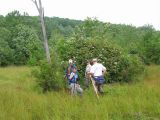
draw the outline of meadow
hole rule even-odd
[[[14,67],[15,66],[0,68],[0,120],[159,120],[160,118],[160,66],[153,65],[146,68],[146,75],[139,81],[135,83],[125,84],[118,84],[120,83],[112,84],[108,84],[104,86],[105,93],[98,101],[95,95],[91,86],[89,90],[85,90],[83,97],[75,96],[71,96],[65,91],[42,93],[40,88],[36,86],[35,78],[31,74],[32,68],[24,66]]]

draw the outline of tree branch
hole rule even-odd
[[[40,9],[38,5],[37,0],[31,0],[35,5],[39,13],[40,13]]]
[[[44,19],[44,7],[42,10],[42,15]]]

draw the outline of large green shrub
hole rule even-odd
[[[144,64],[140,59],[138,56],[134,55],[126,55],[124,54],[120,56],[120,60],[113,70],[111,71],[110,72],[110,76],[111,80],[116,81],[128,82],[132,80],[136,80],[138,76],[139,75],[143,73],[144,71]]]
[[[64,82],[64,77],[63,77],[64,75],[63,74],[62,67],[61,67],[56,55],[54,55],[53,57],[52,55],[52,60],[51,64],[47,64],[49,63],[45,60],[42,60],[40,63],[38,70],[34,71],[34,75],[36,76],[38,85],[43,89],[43,92],[54,90],[58,90],[63,88]]]
[[[105,37],[105,32],[106,32],[108,28],[108,24],[105,24],[95,19],[87,19],[82,25],[76,28],[75,32],[72,37],[65,41],[63,40],[59,41],[56,45],[56,47],[62,60],[67,61],[69,60],[67,59],[73,58],[76,60],[76,64],[78,68],[79,73],[81,77],[84,77],[84,74],[86,65],[86,61],[91,59],[94,58],[98,58],[99,62],[100,62],[106,66],[108,73],[105,77],[106,77],[107,81],[110,82],[124,81],[128,82],[132,80],[137,77],[137,75],[142,73],[144,69],[144,66],[140,59],[135,55],[130,55],[122,48],[121,48],[116,44],[107,39],[106,35]]]
[[[61,57],[64,61],[66,61],[71,58],[73,58],[76,60],[76,64],[77,66],[81,77],[85,76],[84,75],[86,65],[86,61],[91,59],[94,58],[98,58],[99,62],[103,63],[106,67],[108,72],[105,77],[106,77],[108,82],[119,81],[124,81],[128,82],[132,80],[133,80],[133,78],[142,72],[143,72],[144,67],[142,63],[138,57],[137,56],[133,56],[126,54],[122,51],[122,49],[117,46],[110,43],[106,40],[101,40],[94,38],[87,39],[83,40],[73,40],[67,41],[63,44],[59,44],[59,50]]]

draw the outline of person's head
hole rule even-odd
[[[73,60],[71,59],[69,59],[69,64],[73,64]]]
[[[93,63],[92,60],[88,60],[87,63],[87,65],[91,65],[92,67]]]
[[[90,60],[87,60],[86,63],[88,66],[90,64]]]
[[[72,70],[75,74],[77,71],[78,70],[74,67],[73,66]]]
[[[90,63],[91,67],[93,64],[93,62],[91,60]]]
[[[97,63],[98,62],[97,58],[93,58],[95,59],[92,59],[93,64]]]

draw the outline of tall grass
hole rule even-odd
[[[84,91],[84,96],[82,97],[77,96],[75,97],[71,96],[64,91],[58,92],[51,92],[44,94],[37,92],[36,84],[33,77],[31,75],[31,68],[25,67],[14,67],[0,68],[0,120],[156,120],[160,119],[160,93],[159,95],[160,89],[160,66],[152,66],[147,68],[147,73],[148,73],[146,77],[144,77],[143,81],[135,84],[125,84],[121,85],[119,84],[107,85],[103,88],[105,88],[106,94],[100,97],[100,100],[97,100],[92,88],[92,87],[88,90]]]

